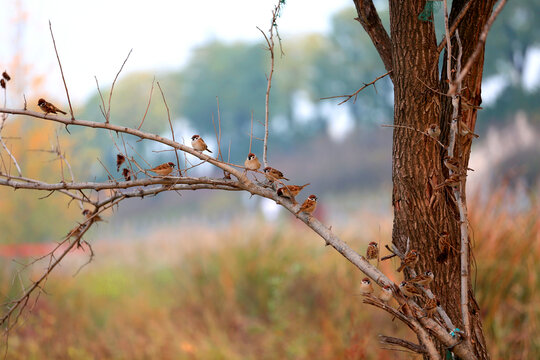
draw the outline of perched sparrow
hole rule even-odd
[[[446,232],[444,232],[440,234],[438,241],[438,247],[440,251],[440,252],[437,256],[436,260],[440,263],[445,263],[448,258],[450,251],[451,247],[450,249],[449,234]]]
[[[59,109],[54,105],[52,103],[48,102],[42,98],[41,97],[38,101],[38,105],[42,111],[46,114],[50,113],[57,114],[57,112],[59,112],[65,115],[67,113]]]
[[[258,170],[261,166],[261,164],[258,159],[256,155],[252,153],[249,153],[247,158],[245,161],[244,165],[246,169],[246,170],[250,170],[254,171]]]
[[[280,196],[291,199],[294,202],[296,202],[295,198],[300,192],[303,188],[311,184],[309,183],[306,184],[301,186],[297,185],[288,185],[281,187],[277,189],[277,195]]]
[[[404,295],[408,297],[412,297],[417,296],[422,297],[423,295],[421,291],[411,283],[404,281],[400,283],[399,287],[401,291]]]
[[[450,170],[454,172],[459,172],[460,166],[459,159],[455,157],[453,157],[445,156],[443,162],[444,160],[444,165]]]
[[[206,150],[207,151],[210,153],[212,153],[212,151],[208,149],[207,145],[206,144],[202,138],[198,135],[193,135],[191,139],[191,144],[193,148],[194,149],[202,153],[202,152]]]
[[[175,166],[175,164],[171,162],[169,162],[160,165],[152,169],[149,169],[149,171],[151,171],[159,175],[164,176],[169,175],[173,170]]]
[[[462,96],[461,97],[461,108],[465,110],[478,109],[483,109],[482,107],[472,104],[469,100]]]
[[[263,169],[266,177],[269,181],[273,182],[277,180],[282,179],[289,181],[289,179],[284,177],[282,172],[278,170],[271,167],[267,167]]]
[[[427,315],[429,316],[433,316],[437,309],[437,306],[441,305],[440,304],[440,302],[435,298],[427,298],[426,300],[423,308]]]
[[[470,128],[462,121],[460,121],[459,124],[460,129],[460,133],[462,136],[473,137],[478,138],[479,136],[470,130]]]
[[[125,181],[130,181],[131,179],[131,171],[129,169],[125,168],[124,168],[122,172],[123,177],[124,175]]]
[[[391,287],[387,285],[385,285],[385,286],[381,288],[381,292],[379,294],[378,298],[384,302],[384,303],[388,303],[392,298],[393,297],[393,293]]]
[[[373,293],[374,290],[370,279],[366,277],[361,282],[359,289],[361,294],[363,295],[367,295]]]
[[[74,237],[79,237],[82,232],[85,226],[77,225],[69,232],[68,233],[66,236],[68,239]]]
[[[308,213],[306,214],[311,214],[315,211],[317,204],[317,197],[314,195],[310,195],[304,202],[296,213],[297,215],[301,212]]]
[[[83,210],[82,214],[88,219],[92,218],[92,221],[95,222],[103,221],[103,219],[98,215],[92,216],[94,215],[90,210],[86,209],[84,210]]]
[[[370,242],[367,248],[366,253],[366,259],[370,260],[373,259],[377,259],[378,257],[379,250],[378,248],[378,244],[375,242]]]
[[[417,276],[410,280],[409,281],[409,282],[418,284],[423,286],[427,286],[428,285],[432,282],[434,278],[434,274],[430,271],[427,271],[423,274],[417,275]]]
[[[444,185],[446,185],[452,187],[459,187],[461,183],[465,178],[467,176],[463,176],[457,173],[454,173],[451,175],[446,179],[445,178]]]
[[[400,267],[396,271],[401,272],[406,266],[411,267],[415,265],[418,261],[418,254],[416,250],[410,250],[406,255],[402,261]]]
[[[434,123],[435,124],[430,124],[426,131],[427,134],[431,137],[437,139],[440,135],[441,131],[439,125]]]
[[[117,172],[118,172],[121,166],[125,161],[126,160],[124,156],[121,154],[117,154],[116,165],[117,163]]]
[[[3,79],[7,80],[5,81],[10,81],[11,79],[11,78],[5,70],[2,74]]]

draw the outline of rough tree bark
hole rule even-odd
[[[401,251],[405,251],[408,237],[411,247],[420,251],[420,260],[415,267],[416,273],[432,270],[436,276],[432,289],[457,327],[464,330],[460,304],[460,220],[457,206],[450,191],[443,187],[436,191],[437,184],[442,184],[450,174],[442,162],[447,150],[433,141],[426,141],[421,134],[410,129],[425,131],[430,124],[438,124],[442,130],[440,140],[443,144],[448,145],[452,110],[451,98],[445,95],[448,90],[446,66],[446,52],[443,58],[443,71],[439,71],[439,51],[433,22],[419,20],[418,15],[423,11],[426,1],[404,0],[390,0],[390,37],[384,30],[371,0],[354,0],[358,15],[358,20],[370,36],[387,70],[392,70],[391,76],[394,86],[394,122],[393,145],[393,196],[394,218],[392,241]],[[462,41],[463,62],[467,61],[478,43],[483,27],[489,18],[496,0],[482,1],[473,1],[457,27]],[[477,359],[488,359],[478,306],[475,300],[469,276],[469,310],[472,333],[464,338],[471,343]],[[482,52],[463,83],[462,100],[477,106],[482,101],[480,96],[483,65],[483,47]],[[471,139],[458,136],[456,155],[460,160],[462,169],[467,169],[471,146]],[[439,240],[444,231],[449,234],[448,239],[453,250],[446,261],[436,261],[441,252]],[[465,109],[462,105],[461,119],[473,130],[477,114],[474,108]],[[449,19],[450,26],[454,23],[458,15],[470,0],[454,0]],[[453,36],[453,58],[452,69],[455,69],[458,46]],[[446,349],[440,345],[439,350],[443,358]],[[406,268],[405,277],[411,277]]]

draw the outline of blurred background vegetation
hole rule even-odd
[[[95,245],[96,259],[76,276],[72,276],[89,254],[77,253],[48,281],[47,296],[43,295],[33,311],[11,337],[9,358],[103,358],[269,359],[338,358],[414,358],[379,349],[376,333],[403,335],[408,332],[381,313],[365,308],[354,290],[361,275],[285,214],[278,213],[263,201],[245,195],[200,191],[193,193],[127,201],[86,237]],[[538,71],[540,60],[539,30],[532,15],[540,12],[540,5],[534,0],[508,3],[488,37],[485,59],[483,110],[479,111],[477,131],[482,137],[474,144],[468,183],[477,259],[477,289],[493,358],[531,359],[540,357],[538,296],[540,267],[538,190],[540,169],[540,124]],[[333,15],[330,32],[282,38],[283,57],[278,55],[271,96],[270,163],[297,184],[312,183],[305,195],[316,193],[321,199],[320,215],[361,252],[371,239],[385,243],[390,240],[391,130],[379,125],[392,123],[392,85],[387,77],[361,93],[356,101],[337,106],[338,100],[319,100],[324,97],[351,93],[386,72],[370,41],[354,18],[354,9],[348,8]],[[159,80],[171,111],[176,136],[186,141],[197,132],[216,150],[213,116],[217,121],[219,104],[224,154],[231,143],[231,162],[243,163],[249,148],[249,131],[253,113],[255,136],[261,136],[265,94],[269,60],[262,42],[227,42],[214,39],[195,48],[186,64],[172,71],[124,73],[116,84],[110,121],[137,128],[147,107],[153,79]],[[53,182],[61,181],[60,164],[50,152],[60,142],[77,180],[106,180],[106,173],[96,158],[113,170],[117,150],[112,142],[123,142],[116,134],[88,129],[64,129],[44,121],[12,119],[3,131],[26,176]],[[0,188],[0,256],[2,295],[11,296],[18,290],[13,284],[14,270],[29,256],[38,256],[46,245],[62,238],[80,217],[80,210],[57,193],[38,201],[46,194]],[[28,93],[30,107],[42,93],[42,75],[29,72],[20,58],[14,60],[19,76],[7,97]],[[166,109],[156,87],[142,130],[170,136]],[[139,154],[154,165],[170,160],[174,155],[155,145],[123,137]],[[103,122],[98,92],[76,107],[77,118]],[[196,175],[223,176],[209,167],[201,166]],[[262,156],[261,142],[254,140],[253,151]],[[26,271],[30,276],[41,269],[39,264]],[[64,178],[71,179],[64,166]]]

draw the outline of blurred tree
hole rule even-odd
[[[384,65],[371,44],[369,36],[361,30],[361,26],[356,21],[351,21],[356,16],[353,8],[348,8],[336,14],[332,19],[331,31],[323,45],[319,48],[314,60],[314,75],[311,82],[311,92],[314,102],[323,97],[354,93],[363,83],[368,82],[384,73]],[[392,83],[387,77],[376,84],[376,89],[366,89],[364,93],[356,99],[356,102],[350,101],[342,105],[349,107],[356,123],[367,122],[380,123],[382,119],[390,119],[392,112]],[[384,12],[381,16],[387,16]]]
[[[260,45],[249,45],[242,43],[237,43],[229,45],[215,41],[195,50],[192,58],[181,73],[181,79],[185,90],[176,101],[176,106],[189,120],[198,133],[214,133],[211,117],[213,113],[217,122],[217,108],[216,97],[219,97],[222,131],[229,136],[234,133],[249,133],[251,114],[252,110],[256,119],[261,119],[264,115],[264,101],[266,85],[266,80],[264,74],[266,70],[267,56]]]
[[[540,29],[536,22],[537,16],[540,12],[540,3],[535,0],[526,0],[517,2],[512,2],[501,15],[499,20],[493,25],[492,34],[488,39],[485,58],[485,77],[497,77],[505,88],[498,96],[496,101],[486,107],[486,111],[481,113],[481,118],[489,120],[478,123],[483,130],[491,124],[504,122],[507,118],[513,116],[518,110],[525,111],[530,119],[540,124],[540,104],[537,100],[540,95],[540,85],[528,90],[525,85],[527,81],[525,71],[526,61],[538,61],[529,57],[532,50],[540,46]]]

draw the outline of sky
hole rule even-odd
[[[96,88],[94,76],[98,78],[102,87],[110,84],[130,50],[134,49],[122,74],[142,70],[156,73],[181,67],[187,60],[193,48],[215,39],[224,41],[261,40],[262,36],[256,27],[266,30],[270,27],[271,11],[278,1],[274,0],[198,1],[120,1],[102,0],[84,1],[62,0],[0,0],[0,14],[0,66],[7,67],[18,49],[24,50],[24,59],[33,74],[46,74],[43,88],[55,98],[64,101],[64,91],[49,30],[49,20],[51,21],[58,49],[71,97],[76,103],[84,101]],[[305,0],[288,0],[278,22],[281,35],[288,37],[313,32],[327,32],[332,14],[354,3],[350,0],[339,0],[316,2]]]

